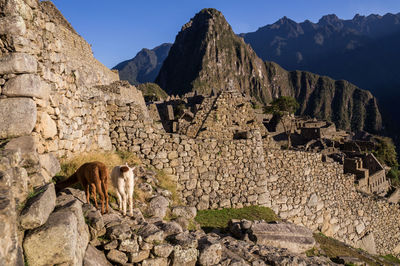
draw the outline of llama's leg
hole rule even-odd
[[[90,204],[90,186],[87,184],[85,184],[85,191],[87,202],[87,204]]]
[[[122,198],[119,192],[120,191],[117,191],[117,195],[119,207],[119,210],[122,211]]]
[[[120,192],[122,199],[122,209],[123,215],[126,215],[127,200],[125,191],[120,191]]]
[[[104,210],[105,196],[102,190],[101,183],[101,181],[97,178],[95,181],[95,185],[97,189],[97,193],[100,195],[101,203],[101,213],[103,214],[105,213]]]
[[[108,195],[108,187],[107,180],[104,181],[103,179],[101,183],[103,191],[105,197],[106,213],[108,213],[109,198]]]
[[[132,217],[133,213],[133,198],[134,184],[133,179],[131,180],[129,180],[128,187],[127,186],[127,191],[128,195],[127,195],[129,202],[129,212]]]
[[[92,189],[92,192],[94,199],[96,209],[98,209],[98,206],[96,192],[96,185],[93,183],[90,184],[90,185]]]
[[[123,215],[126,215],[126,199],[125,186],[125,182],[123,178],[119,178],[118,181],[118,188],[117,188],[119,193],[121,197],[121,204],[122,208],[120,208],[121,211],[122,209]]]

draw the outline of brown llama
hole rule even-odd
[[[96,196],[96,190],[100,197],[102,206],[101,207],[101,213],[104,214],[104,202],[106,205],[106,212],[108,212],[108,186],[109,172],[106,166],[103,163],[95,161],[97,162],[89,162],[84,164],[78,168],[74,174],[67,179],[61,182],[58,182],[55,186],[57,192],[61,191],[61,190],[78,182],[79,181],[85,190],[86,195],[87,203],[90,204],[89,200],[90,194],[90,186],[92,191],[92,196],[94,199],[96,208],[98,209],[98,206]]]

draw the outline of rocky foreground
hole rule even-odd
[[[156,186],[157,180],[153,171],[145,171],[139,190],[151,196],[148,203],[137,201],[132,216],[122,216],[119,211],[113,210],[103,216],[93,206],[86,203],[84,192],[73,188],[67,188],[56,196],[53,183],[40,188],[40,193],[29,199],[20,216],[21,226],[26,229],[23,245],[28,265],[51,265],[55,264],[72,265],[129,265],[287,265],[326,265],[333,264],[327,257],[308,257],[303,253],[316,245],[312,232],[305,228],[287,223],[268,224],[262,221],[232,220],[229,229],[226,233],[217,232],[205,233],[193,220],[196,215],[196,208],[180,206],[170,208],[171,193]]]

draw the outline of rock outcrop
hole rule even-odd
[[[51,183],[41,188],[38,188],[39,194],[34,197],[30,198],[26,204],[20,215],[21,222],[21,226],[25,229],[33,229],[38,227],[44,224],[47,220],[54,209],[56,204],[56,197],[54,185],[55,184]]]
[[[64,195],[57,198],[56,211],[51,214],[44,225],[28,232],[24,240],[23,246],[27,261],[31,265],[39,265],[60,264],[65,263],[73,265],[82,265],[83,260],[89,240],[89,235],[88,228],[85,222],[82,210],[82,203],[70,195]]]
[[[283,69],[274,63],[264,62],[257,56],[250,46],[244,43],[243,39],[235,35],[231,28],[221,13],[214,9],[204,9],[182,27],[161,69],[156,81],[168,94],[183,94],[193,90],[202,93],[210,93],[213,88],[219,90],[235,88],[251,96],[265,104],[280,96],[291,96],[296,98],[301,106],[299,114],[330,120],[336,123],[339,128],[354,131],[363,130],[374,132],[381,130],[381,117],[376,100],[370,92],[362,90],[345,81],[335,81],[329,78],[301,71],[289,72]]]

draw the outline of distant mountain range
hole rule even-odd
[[[337,79],[347,80],[362,88],[370,91],[378,98],[386,128],[386,133],[392,136],[397,144],[400,144],[399,134],[400,130],[400,110],[398,106],[400,100],[400,14],[389,14],[383,16],[377,15],[362,16],[356,15],[352,20],[343,20],[334,15],[323,16],[316,24],[309,21],[297,23],[285,17],[273,24],[259,28],[256,32],[241,34],[239,35],[244,38],[245,42],[250,44],[258,55],[264,60],[268,60],[276,62],[286,69],[292,69],[305,70]]]
[[[273,24],[262,27],[255,32],[240,34],[246,42],[250,44],[260,58],[279,63],[282,67],[292,70],[305,70],[339,79],[345,79],[380,96],[385,94],[384,90],[396,87],[400,88],[400,54],[399,50],[400,44],[400,14],[387,14],[383,16],[375,15],[363,16],[357,15],[351,20],[343,20],[334,15],[323,16],[316,24],[309,21],[298,23],[285,17]]]
[[[160,70],[155,82],[169,94],[182,94],[192,91],[203,93],[233,88],[237,89],[265,104],[280,96],[294,96],[300,104],[299,114],[334,121],[339,128],[356,131],[363,130],[376,133],[381,127],[381,117],[375,97],[369,92],[358,88],[354,85],[346,81],[336,81],[330,78],[303,71],[296,71],[288,72],[275,63],[271,62],[264,62],[256,54],[250,46],[234,33],[222,14],[214,9],[204,9],[184,25],[178,34]]]
[[[157,76],[165,58],[167,57],[169,51],[172,44],[168,43],[164,43],[156,47],[151,50],[144,48],[133,58],[120,63],[113,68],[119,71],[120,79],[129,81],[133,85],[137,85],[142,83],[153,82]]]

